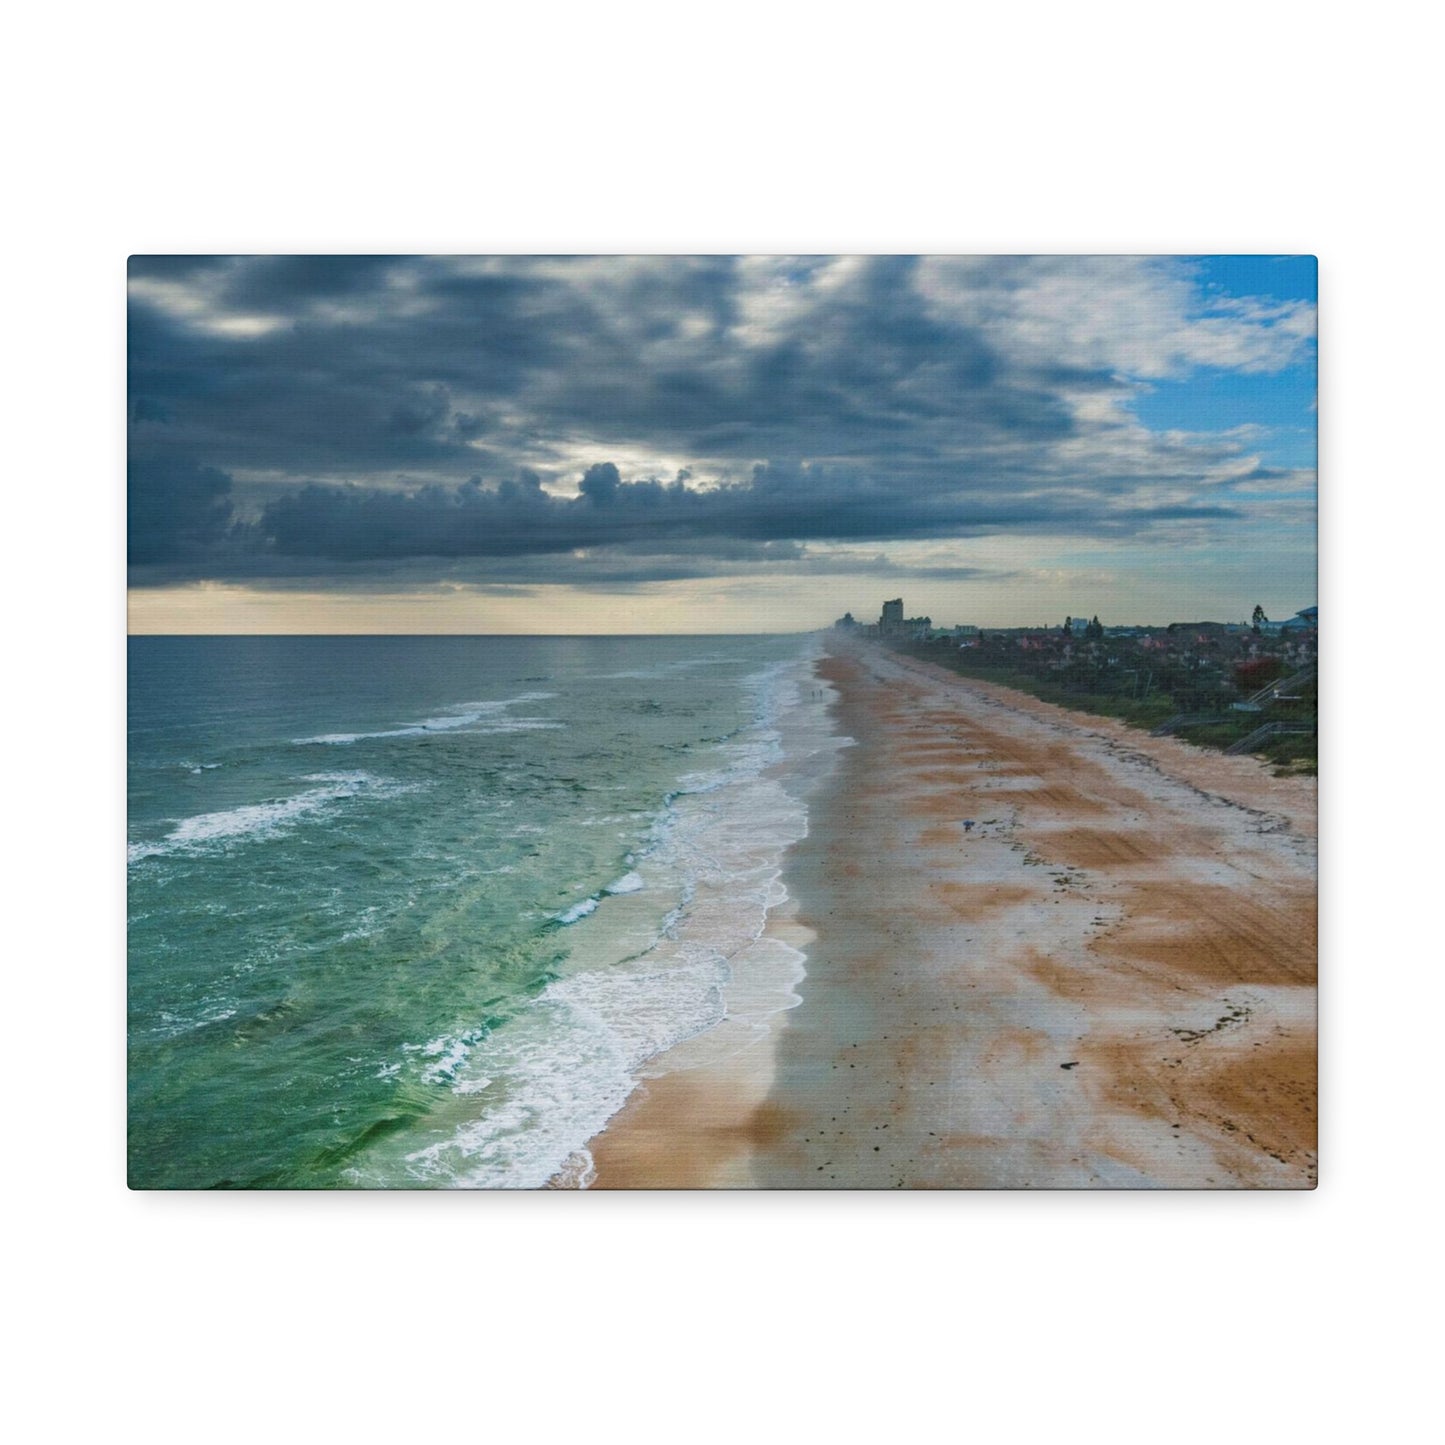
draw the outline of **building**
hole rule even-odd
[[[926,616],[909,618],[904,616],[902,598],[884,601],[876,633],[883,637],[906,637],[916,640],[926,639],[932,631],[932,619]]]

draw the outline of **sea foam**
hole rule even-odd
[[[563,911],[554,916],[556,921],[563,925],[569,925],[578,921],[595,911],[598,905],[597,897],[587,897]]]
[[[527,692],[513,698],[463,703],[442,714],[388,729],[373,731],[333,733],[293,739],[299,745],[321,744],[344,745],[364,740],[416,736],[432,733],[468,730],[503,733],[528,730],[565,728],[565,724],[555,720],[539,718],[513,718],[505,716],[507,709],[522,704],[548,700],[556,694],[544,692]]]
[[[766,770],[782,756],[778,712],[803,705],[797,663],[776,665],[749,679],[756,705],[754,721],[717,749],[718,767],[686,776],[670,795],[634,868],[601,891],[601,899],[646,888],[677,899],[652,946],[629,958],[579,968],[550,984],[519,1018],[478,1042],[450,1081],[456,1096],[485,1093],[485,1109],[406,1157],[405,1171],[418,1182],[467,1186],[536,1188],[559,1178],[585,1186],[593,1175],[586,1145],[624,1104],[650,1061],[666,1051],[717,1029],[737,1009],[737,1036],[745,1040],[765,1030],[768,1013],[798,1003],[795,985],[804,976],[803,955],[789,945],[762,937],[769,911],[788,897],[780,879],[784,851],[807,832],[806,806]],[[574,923],[599,908],[594,894],[555,916],[559,923]]]
[[[201,814],[180,821],[161,841],[131,843],[128,848],[128,861],[133,863],[155,856],[178,852],[198,852],[240,840],[272,836],[286,831],[332,804],[366,792],[374,796],[388,796],[415,790],[415,786],[382,779],[363,771],[309,774],[300,780],[318,785],[292,796]]]

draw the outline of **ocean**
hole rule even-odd
[[[129,640],[128,1179],[134,1188],[532,1187],[590,1181],[587,1146],[662,1051],[721,1025],[754,1027],[803,972],[802,955],[762,933],[767,911],[786,896],[779,878],[784,849],[807,831],[806,788],[789,777],[787,738],[822,739],[826,693],[811,677],[816,636],[628,638],[350,637],[137,637]]]

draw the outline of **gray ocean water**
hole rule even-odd
[[[132,638],[129,677],[129,1179],[134,1188],[535,1186],[587,1170],[586,1143],[626,1099],[647,1059],[721,1021],[732,959],[759,936],[769,903],[777,902],[780,852],[807,827],[803,805],[776,781],[780,715],[805,705],[811,637],[676,638]]]

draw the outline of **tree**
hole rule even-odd
[[[1086,628],[1086,636],[1091,639],[1096,640],[1102,639],[1104,632],[1103,626],[1096,614]]]
[[[1261,605],[1256,604],[1253,610],[1251,622],[1252,631],[1256,634],[1260,633],[1262,629],[1262,625],[1267,619],[1263,609]]]
[[[1072,635],[1072,626],[1073,620],[1071,616],[1067,616],[1061,630],[1062,635],[1067,636]]]
[[[1234,667],[1234,679],[1237,687],[1243,692],[1254,692],[1265,684],[1280,678],[1287,669],[1283,660],[1274,656],[1267,656],[1240,662]]]

